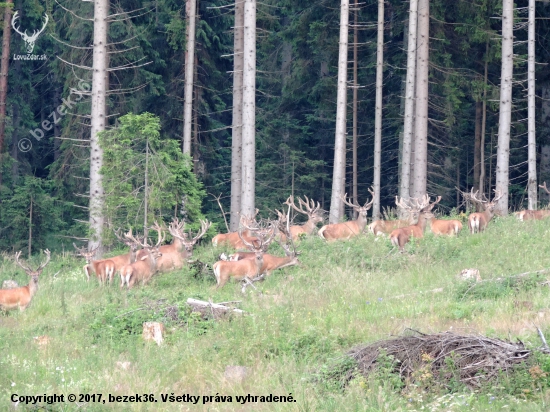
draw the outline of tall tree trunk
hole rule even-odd
[[[550,85],[542,85],[541,90],[541,125],[544,130],[550,130]],[[540,163],[539,182],[546,182],[550,185],[550,144],[541,144]],[[543,189],[539,193],[541,201],[549,202],[550,196]]]
[[[480,140],[480,168],[479,189],[479,193],[482,197],[484,193],[485,177],[485,144],[486,126],[487,104],[487,93],[488,71],[488,60],[489,44],[489,40],[487,37],[486,44],[485,60],[484,69],[484,88],[483,92],[482,113],[481,133]]]
[[[529,0],[529,5],[528,42],[528,209],[533,210],[537,209],[537,190],[536,151],[535,111],[535,0]]]
[[[499,115],[499,125],[497,155],[496,178],[496,190],[503,195],[498,202],[496,209],[501,215],[508,215],[509,176],[509,153],[511,121],[512,99],[513,56],[513,23],[514,13],[513,9],[514,5],[513,0],[503,0],[502,23],[502,55]]]
[[[357,179],[358,181],[357,172],[357,125],[358,103],[358,70],[357,66],[358,60],[358,15],[359,11],[358,4],[358,0],[355,0],[354,5],[354,23],[353,58],[353,91],[352,114],[352,132],[353,136],[352,147],[352,194],[354,203],[358,205]],[[356,213],[353,209],[352,211],[354,218]]]
[[[381,187],[380,183],[381,177],[381,151],[382,129],[382,110],[384,58],[383,55],[384,49],[384,0],[378,0],[378,22],[377,45],[377,60],[376,83],[375,135],[374,144],[374,169],[373,184],[374,198],[372,215],[374,220],[380,219],[380,193]]]
[[[256,0],[244,0],[244,33],[243,90],[242,153],[242,188],[241,211],[242,215],[253,215],[255,210],[255,117],[256,43]]]
[[[193,167],[193,171],[196,175],[200,173],[199,168],[200,157],[199,146],[199,139],[198,135],[199,131],[199,111],[202,92],[201,87],[197,86],[194,88],[195,100],[195,108],[192,113],[193,113],[193,127],[192,142],[193,140],[192,149]],[[198,79],[198,58],[199,57],[195,56],[194,69],[194,79]]]
[[[410,198],[410,181],[411,149],[412,137],[414,132],[413,128],[415,97],[416,53],[417,43],[416,38],[417,34],[418,0],[410,0],[409,22],[408,31],[407,69],[405,93],[405,105],[404,124],[403,139],[400,196],[405,199]]]
[[[473,179],[473,187],[479,187],[480,174],[481,156],[481,134],[482,112],[482,101],[479,102],[475,102],[475,121],[474,144],[474,156]]]
[[[0,69],[0,187],[2,184],[3,158],[5,135],[6,112],[7,98],[8,76],[10,49],[11,27],[11,19],[13,0],[5,0],[4,20],[2,46],[2,53]]]
[[[107,50],[106,46],[107,42],[109,0],[95,0],[94,5],[93,71],[92,84],[91,117],[90,162],[90,190],[89,217],[91,234],[88,245],[89,250],[98,248],[96,255],[99,259],[102,254],[102,237],[104,221],[104,191],[100,172],[103,162],[103,151],[99,144],[98,134],[106,129],[106,92],[108,84]]]
[[[53,140],[54,150],[54,161],[58,160],[61,153],[61,134],[62,128],[60,122],[54,124],[54,136]],[[61,101],[61,85],[58,84],[55,88],[54,97],[55,102]]]
[[[187,28],[186,33],[187,37],[185,57],[185,74],[184,97],[184,113],[183,142],[183,153],[191,156],[191,136],[192,120],[193,116],[192,112],[193,108],[193,90],[194,70],[195,56],[194,58],[195,48],[195,33],[196,11],[196,0],[186,0]]]
[[[419,198],[426,194],[427,180],[427,155],[428,115],[428,93],[429,85],[428,81],[429,67],[429,0],[419,0],[418,7],[418,23],[417,52],[416,83],[416,99],[414,145],[414,173],[413,182],[414,190],[412,196]]]
[[[235,0],[234,42],[234,58],[233,81],[232,138],[231,181],[230,229],[236,231],[239,225],[239,215],[241,208],[242,184],[242,123],[243,101],[243,84],[244,30],[244,0]]]
[[[349,16],[349,0],[341,0],[340,36],[339,41],[338,75],[337,92],[337,106],[335,136],[335,147],[333,171],[333,178],[329,221],[331,224],[338,222],[344,209],[342,199],[345,180],[346,152],[346,117],[347,73],[348,30]]]

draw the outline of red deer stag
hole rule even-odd
[[[285,240],[283,244],[280,240],[279,243],[285,252],[285,257],[276,256],[266,253],[263,254],[263,262],[262,267],[260,270],[260,274],[264,276],[270,276],[273,271],[279,269],[290,266],[299,265],[301,264],[297,257],[298,253],[295,248],[292,238],[283,223],[278,230],[285,235],[286,242]],[[255,259],[255,252],[238,252],[228,257],[230,261],[237,261],[245,259]]]
[[[468,224],[471,234],[477,233],[481,232],[485,230],[488,224],[492,219],[495,213],[494,210],[499,199],[504,195],[499,192],[495,190],[495,195],[492,201],[484,200],[478,197],[478,191],[474,192],[472,187],[470,195],[463,193],[463,196],[470,199],[472,202],[476,203],[481,206],[484,210],[483,212],[473,213],[469,215],[468,220]]]
[[[224,234],[219,234],[215,236],[212,240],[212,245],[215,247],[224,245],[229,246],[235,249],[245,249],[246,246],[243,240],[249,243],[257,241],[252,235],[250,230],[246,229],[241,232],[240,236],[238,232],[232,232]],[[241,221],[253,222],[259,211],[257,208],[253,217],[241,216]]]
[[[293,197],[290,196],[285,203],[299,213],[307,215],[308,219],[306,223],[302,225],[296,225],[290,226],[290,233],[294,241],[299,239],[300,235],[304,234],[309,236],[312,235],[316,228],[318,223],[323,222],[323,217],[319,202],[316,203],[312,200],[308,199],[308,197],[304,195],[305,201],[298,197],[300,208],[295,205]]]
[[[93,259],[99,247],[99,246],[89,251],[85,248],[78,248],[74,242],[73,244],[74,248],[77,250],[77,254],[85,258],[86,264],[83,269],[87,277],[88,282],[90,278],[90,272],[95,273],[101,286],[109,279],[109,284],[116,270],[115,264],[113,260],[107,259],[95,260]]]
[[[462,229],[463,226],[461,221],[457,220],[451,220],[437,219],[434,217],[429,220],[431,232],[435,235],[457,236]],[[437,200],[433,204],[433,205],[437,204],[441,200],[441,196],[438,196]]]
[[[157,269],[160,273],[174,269],[180,269],[185,264],[185,260],[192,256],[194,246],[206,233],[211,225],[211,222],[201,220],[201,227],[196,236],[192,236],[191,232],[184,233],[183,228],[183,222],[180,224],[176,224],[172,223],[169,228],[169,232],[173,236],[174,242],[170,245],[165,245],[160,247],[159,249],[162,255],[157,264]]]
[[[20,262],[19,258],[21,254],[21,251],[17,252],[15,256],[15,261],[31,278],[28,285],[26,286],[9,289],[0,289],[0,309],[5,311],[19,308],[20,311],[24,311],[32,300],[38,288],[38,278],[41,274],[43,270],[50,260],[50,252],[47,248],[44,252],[46,256],[46,260],[35,270],[33,270],[28,266]]]
[[[374,201],[374,192],[370,189],[369,190],[373,198],[369,203],[368,201],[362,206],[357,204],[353,204],[346,200],[347,193],[342,197],[342,201],[347,205],[353,208],[357,212],[358,216],[357,220],[333,224],[326,225],[321,228],[318,233],[321,238],[328,241],[331,241],[339,239],[349,239],[362,233],[364,230],[367,223],[367,213]]]
[[[386,234],[390,234],[393,230],[401,228],[412,225],[417,220],[417,216],[410,215],[408,220],[378,220],[371,223],[368,227],[370,232],[376,236],[378,236]],[[398,199],[396,195],[396,204]]]
[[[390,233],[390,240],[393,246],[398,247],[402,253],[405,245],[409,242],[411,236],[418,239],[423,238],[426,225],[428,220],[434,217],[431,211],[439,199],[435,203],[430,203],[430,197],[426,194],[420,202],[418,199],[410,199],[408,203],[404,199],[396,200],[396,203],[398,207],[409,212],[412,217],[418,215],[418,221],[415,225],[411,225],[403,228],[396,229]]]
[[[243,281],[242,293],[244,293],[248,285],[255,281],[260,279],[261,270],[263,266],[264,252],[268,247],[269,243],[273,240],[276,232],[272,225],[266,230],[252,229],[244,225],[244,227],[239,230],[238,234],[242,236],[244,230],[251,230],[255,232],[257,241],[252,243],[242,238],[243,243],[254,253],[254,259],[244,259],[236,261],[230,261],[220,260],[213,265],[213,269],[217,282],[217,288],[223,287],[230,278]]]
[[[516,217],[521,221],[532,220],[541,220],[550,217],[550,210],[541,209],[543,210],[523,210],[515,213]],[[545,190],[549,195],[550,193],[547,187],[545,181],[544,184],[538,186]]]
[[[125,266],[120,270],[121,282],[120,288],[123,288],[125,284],[129,290],[137,282],[141,282],[142,285],[146,284],[157,270],[157,261],[162,255],[159,249],[160,244],[164,241],[165,235],[157,224],[158,239],[155,246],[147,246],[147,238],[143,242],[130,235],[128,236],[131,241],[141,245],[146,253],[146,255],[141,257],[135,262]]]

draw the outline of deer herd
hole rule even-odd
[[[258,211],[252,216],[241,216],[239,231],[214,236],[211,243],[215,247],[223,246],[237,251],[227,257],[224,252],[212,267],[218,288],[222,287],[231,279],[242,282],[242,290],[269,275],[275,270],[300,264],[295,246],[303,237],[312,236],[325,217],[319,203],[306,197],[298,199],[298,207],[291,195],[284,204],[289,208],[287,213],[276,210],[278,218],[271,220],[257,219]],[[176,218],[166,227],[155,222],[150,229],[157,234],[156,244],[152,245],[147,236],[134,235],[131,229],[122,235],[120,228],[115,231],[116,238],[130,249],[128,253],[103,259],[94,259],[98,249],[89,250],[73,244],[77,255],[85,259],[84,273],[89,282],[91,273],[96,275],[100,285],[111,284],[116,273],[120,278],[120,288],[130,289],[138,283],[144,285],[150,281],[153,275],[183,268],[192,256],[194,246],[207,232],[211,225],[209,221],[200,221],[200,228],[196,234],[185,230],[185,221]],[[397,197],[395,202],[404,220],[376,220],[368,226],[369,232],[376,236],[387,235],[393,247],[402,251],[411,238],[422,239],[427,226],[434,235],[457,236],[462,229],[461,220],[438,220],[432,212],[441,199],[440,195],[432,202],[429,195],[420,198],[405,199]],[[21,250],[15,254],[15,261],[31,278],[27,286],[0,290],[0,310],[26,309],[38,289],[38,278],[50,260],[50,251],[45,249],[46,260],[34,270],[27,264],[20,261]],[[374,192],[368,189],[373,198],[362,206],[347,199],[347,194],[342,197],[342,201],[353,210],[358,218],[346,222],[324,225],[318,231],[318,236],[327,242],[352,238],[363,233],[367,226],[367,214],[374,201]],[[471,234],[484,231],[494,216],[496,205],[502,194],[497,191],[491,201],[473,190],[462,194],[464,198],[475,205],[479,211],[468,216],[468,227]],[[524,210],[514,213],[519,220],[539,220],[550,216],[550,210]],[[303,225],[290,225],[290,209],[308,217]],[[267,253],[269,246],[275,240],[284,251],[285,256],[278,256]],[[172,243],[163,246],[167,230],[172,237]],[[539,186],[550,194],[546,184]]]

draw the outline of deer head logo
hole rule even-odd
[[[43,25],[40,30],[34,30],[32,35],[27,35],[26,30],[22,33],[15,25],[16,21],[19,17],[18,15],[18,11],[16,11],[12,19],[12,27],[17,33],[21,35],[26,44],[26,49],[28,54],[32,53],[37,39],[44,30],[49,20],[48,14],[45,14],[45,20]]]

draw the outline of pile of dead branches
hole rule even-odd
[[[464,335],[458,335],[451,332],[428,335],[413,330],[409,335],[377,342],[364,346],[355,347],[346,354],[356,362],[356,368],[347,371],[347,376],[343,376],[344,381],[349,381],[358,372],[367,377],[377,369],[381,353],[393,360],[394,372],[399,374],[406,384],[419,383],[426,376],[426,372],[438,383],[446,386],[451,379],[455,379],[472,388],[480,387],[482,383],[492,379],[510,370],[515,366],[524,362],[529,358],[531,352],[527,350],[522,342],[514,343],[480,336]]]

